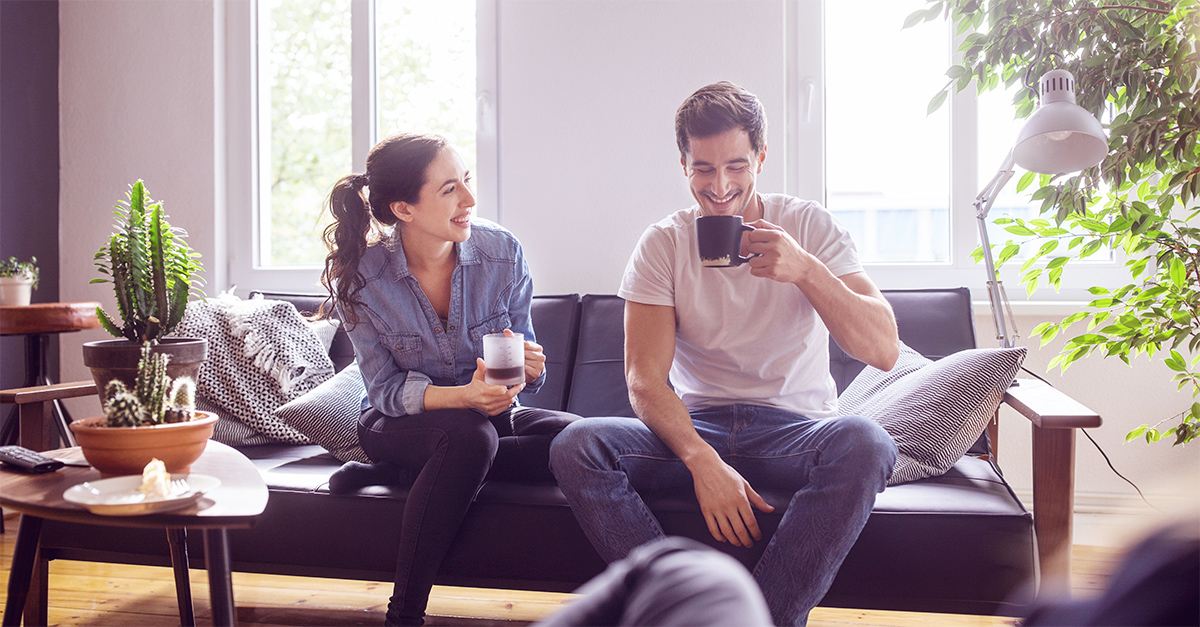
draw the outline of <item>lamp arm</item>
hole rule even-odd
[[[1014,174],[1014,162],[1013,153],[1011,149],[997,173],[976,198],[973,204],[975,208],[982,249],[988,280],[987,284],[990,304],[997,336],[1003,348],[1013,348],[1018,337],[1016,323],[1004,288],[996,272],[989,238],[986,226],[986,218],[997,196]],[[1010,324],[1013,332],[1010,336],[1009,329]]]

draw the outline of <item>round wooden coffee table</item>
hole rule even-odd
[[[37,558],[43,519],[93,525],[166,529],[171,551],[182,625],[195,625],[191,601],[185,529],[202,530],[214,625],[234,625],[235,619],[227,529],[251,527],[263,512],[268,500],[267,488],[254,464],[236,449],[210,440],[204,453],[192,466],[192,473],[214,476],[221,481],[221,485],[184,508],[167,512],[135,516],[113,516],[97,515],[74,503],[64,500],[63,493],[75,485],[102,478],[96,469],[68,466],[47,474],[25,474],[0,464],[0,505],[22,513],[12,560],[3,625],[20,625],[23,612],[26,624],[38,625],[47,624],[47,601],[45,597],[48,563]],[[83,460],[80,449],[73,447],[43,453],[53,458]],[[34,599],[27,599],[32,585],[36,580]]]

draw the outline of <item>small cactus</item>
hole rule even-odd
[[[105,425],[115,427],[125,427],[190,421],[194,418],[195,396],[195,382],[189,377],[181,377],[173,382],[165,372],[170,356],[152,352],[152,345],[148,342],[143,344],[136,383],[132,392],[119,380],[110,381],[105,387]]]
[[[170,397],[170,405],[176,407],[183,407],[194,408],[195,404],[195,390],[196,386],[194,380],[188,376],[182,376],[172,382]]]
[[[143,421],[143,406],[136,396],[124,390],[123,384],[122,389],[110,398],[105,410],[105,425],[112,427],[128,427],[139,426]]]

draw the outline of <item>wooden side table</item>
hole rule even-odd
[[[100,473],[93,468],[65,467],[53,473],[30,475],[0,467],[0,505],[22,513],[9,579],[3,626],[19,625],[24,613],[25,624],[47,625],[48,562],[38,554],[43,519],[94,525],[166,529],[171,551],[182,625],[195,625],[191,601],[185,529],[198,529],[204,532],[204,547],[214,625],[234,625],[235,619],[227,529],[251,527],[264,510],[268,500],[267,488],[254,464],[234,448],[210,440],[204,453],[192,466],[192,473],[211,475],[221,480],[220,486],[185,508],[168,512],[138,516],[105,516],[93,514],[81,506],[64,500],[63,492],[74,485],[100,479]],[[83,459],[80,449],[75,447],[46,453],[55,458]]]
[[[74,302],[70,303],[42,303],[23,306],[0,306],[0,336],[25,335],[25,381],[23,388],[52,384],[47,372],[47,355],[50,335],[100,327],[96,312],[99,302]],[[68,427],[70,417],[62,403],[56,399],[50,407],[55,427],[62,442],[68,445],[74,445],[74,439]],[[19,420],[16,407],[9,412],[8,419],[0,436],[0,445],[16,443]]]

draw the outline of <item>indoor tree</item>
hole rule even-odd
[[[1200,75],[1200,4],[1195,0],[931,0],[907,18],[906,26],[941,18],[953,21],[961,38],[961,61],[947,70],[948,84],[930,101],[930,112],[941,106],[950,94],[974,84],[980,93],[1004,85],[1015,90],[1014,104],[1019,118],[1029,117],[1037,103],[1037,79],[1050,69],[1066,69],[1075,76],[1078,103],[1105,123],[1109,137],[1108,154],[1101,163],[1072,176],[1023,174],[1017,191],[1032,190],[1032,200],[1041,202],[1039,218],[1029,220],[1007,217],[994,220],[1018,239],[996,246],[999,264],[1025,253],[1020,279],[1030,294],[1044,285],[1059,289],[1064,272],[1076,262],[1102,252],[1123,254],[1128,283],[1118,287],[1092,286],[1093,301],[1057,323],[1041,323],[1031,332],[1045,344],[1062,332],[1070,337],[1050,365],[1064,368],[1093,352],[1126,361],[1140,354],[1162,358],[1180,387],[1200,396],[1200,169],[1200,94],[1197,86]],[[1154,425],[1142,425],[1128,434],[1127,440],[1144,437],[1149,443],[1173,436],[1176,445],[1192,441],[1200,432],[1200,402]]]

